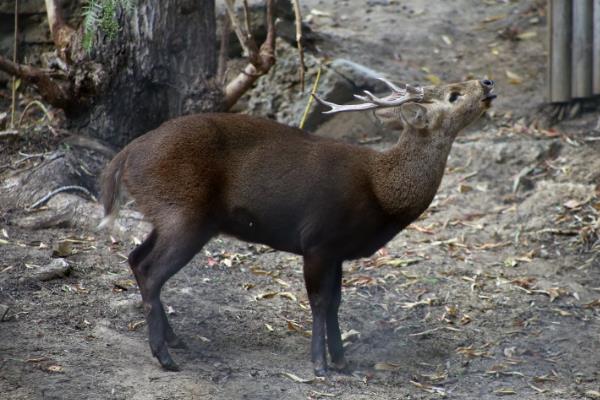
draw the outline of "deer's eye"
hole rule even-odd
[[[461,95],[461,93],[457,92],[451,92],[451,93],[448,100],[452,103],[456,101]]]

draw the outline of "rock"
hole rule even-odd
[[[61,278],[65,277],[69,275],[71,271],[71,267],[69,263],[61,258],[53,259],[50,263],[46,265],[41,267],[34,272],[34,278],[40,281],[47,281]]]
[[[0,322],[3,322],[8,320],[9,319],[7,314],[8,314],[9,307],[3,304],[0,304]]]
[[[357,90],[368,90],[375,93],[382,92],[389,92],[388,86],[378,79],[384,75],[382,73],[347,59],[336,59],[331,62],[330,67],[353,84]]]
[[[299,72],[299,56],[296,48],[285,42],[278,40],[276,52],[277,63],[268,75],[261,77],[257,82],[255,87],[244,96],[236,109],[243,108],[250,114],[273,118],[280,122],[294,126],[298,126],[309,98],[309,94],[319,69],[320,61],[309,52],[305,52],[305,64],[307,68],[305,76],[305,89],[303,93],[300,89]],[[354,95],[362,90],[369,90],[373,92],[387,92],[386,86],[377,79],[381,74],[367,67],[346,59],[337,59],[329,63],[323,64],[317,92],[320,97],[329,101],[342,104],[354,101]],[[314,102],[305,121],[304,129],[314,131],[324,122],[331,119],[332,115],[321,114],[328,108]]]
[[[139,295],[135,294],[136,295],[130,295],[125,298],[116,299],[110,302],[109,307],[116,313],[125,317],[132,318],[138,318],[143,315],[143,304]]]

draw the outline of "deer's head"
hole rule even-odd
[[[405,128],[425,134],[442,135],[453,138],[461,130],[474,121],[491,106],[491,102],[497,96],[493,93],[494,82],[488,79],[467,81],[458,83],[436,86],[417,87],[409,85],[398,86],[386,80],[381,78],[393,91],[390,95],[383,97],[377,97],[366,90],[363,95],[354,95],[363,103],[347,105],[339,105],[316,98],[321,103],[332,108],[325,113],[364,110],[374,110],[378,118],[385,124],[393,128]]]

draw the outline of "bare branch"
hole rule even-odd
[[[249,13],[248,1],[247,0],[243,0],[243,7],[245,23],[246,35],[248,36],[249,40],[253,40],[251,34],[251,27]]]
[[[60,5],[58,0],[45,0],[45,4],[48,18],[48,22],[52,38],[60,58],[66,61],[70,58],[68,54],[72,36],[75,32],[75,30],[67,24],[64,19]]]
[[[72,96],[64,83],[52,77],[49,71],[26,65],[16,63],[0,55],[0,70],[12,75],[20,78],[26,83],[32,84],[36,86],[43,97],[51,104],[60,108],[68,107],[72,100]]]
[[[219,54],[217,72],[217,81],[222,85],[224,85],[226,77],[229,46],[229,36],[231,28],[230,20],[227,14],[223,18],[220,35],[221,35],[220,42]]]
[[[301,90],[304,91],[305,79],[305,71],[304,54],[302,44],[302,18],[299,4],[299,0],[292,0],[295,16],[296,40],[299,53],[300,61],[300,72],[299,70],[301,85]]]
[[[250,30],[244,32],[239,21],[237,14],[235,10],[235,0],[225,0],[225,4],[231,25],[246,56],[250,59],[255,56],[258,51],[257,45],[252,36]],[[247,2],[244,2],[245,10],[246,16],[248,12],[247,7]]]
[[[253,37],[249,34],[245,39],[241,30],[239,22],[233,8],[234,0],[226,0],[226,4],[232,26],[245,51],[248,51],[248,58],[249,62],[241,73],[228,84],[225,89],[224,103],[225,109],[229,109],[253,84],[258,78],[268,72],[275,62],[275,40],[276,36],[274,19],[273,0],[267,0],[267,36],[260,49],[256,49],[256,44]]]
[[[13,63],[17,63],[18,27],[18,0],[15,0],[14,19],[14,26],[13,49]],[[13,75],[12,79],[11,102],[11,111],[10,128],[14,130],[14,124],[16,109],[16,91],[17,87],[15,78]]]

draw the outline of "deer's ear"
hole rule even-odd
[[[407,124],[417,129],[426,129],[429,125],[429,121],[427,113],[427,108],[420,104],[411,102],[403,104],[400,108],[400,112],[403,118]]]
[[[389,108],[382,108],[374,110],[375,117],[381,125],[388,129],[395,130],[403,130],[404,126],[400,111],[400,107],[391,107]]]

